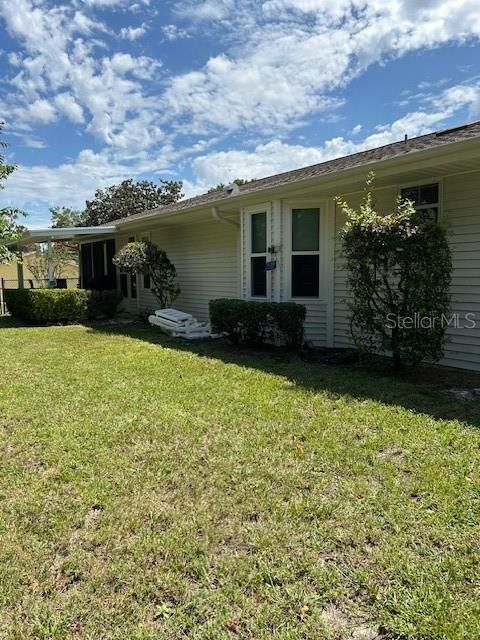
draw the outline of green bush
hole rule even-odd
[[[88,319],[93,319],[104,316],[111,319],[116,315],[118,307],[123,298],[122,292],[118,290],[107,290],[99,291],[93,290],[89,292],[87,315]]]
[[[19,289],[17,290],[5,290],[6,301],[7,307],[11,315],[25,321],[37,324],[78,321],[85,317],[87,309],[89,295],[87,291],[79,289]]]
[[[307,309],[302,305],[294,303],[283,303],[248,301],[235,299],[216,299],[209,302],[210,321],[213,333],[226,334],[234,343],[243,342],[257,345],[270,341],[281,342],[292,348],[298,348],[303,344],[304,324]]]
[[[351,208],[346,202],[338,201],[346,216],[346,222],[340,234],[343,243],[351,299],[349,303],[352,339],[360,352],[391,352],[394,367],[399,368],[404,363],[415,365],[427,358],[436,362],[443,356],[450,302],[450,289],[452,258],[445,228],[416,211],[412,202],[399,200],[393,212],[386,214],[376,211],[371,192],[367,192],[358,210]]]

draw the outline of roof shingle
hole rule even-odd
[[[258,192],[345,170],[403,156],[424,150],[431,149],[474,138],[480,137],[480,120],[471,123],[374,148],[302,168],[254,180],[239,187],[239,195]],[[203,205],[211,204],[232,198],[223,191],[219,190],[182,200],[167,206],[157,208],[119,220],[117,224],[141,218],[153,216],[189,209]]]

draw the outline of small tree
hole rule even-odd
[[[16,208],[8,207],[6,208],[0,208],[0,264],[9,261],[15,260],[19,257],[14,251],[10,250],[6,243],[13,242],[20,238],[23,228],[18,221],[20,217],[26,214]],[[6,164],[2,153],[0,151],[0,191],[5,188],[4,182],[15,169],[15,165]],[[8,146],[5,141],[0,140],[0,150]],[[0,134],[2,133],[3,127],[3,122],[0,122]]]
[[[367,192],[358,210],[351,208],[345,201],[337,201],[348,218],[341,232],[352,299],[349,303],[352,337],[358,349],[365,352],[392,352],[394,368],[398,368],[404,363],[417,364],[427,357],[436,362],[443,356],[447,316],[450,304],[451,256],[445,229],[440,224],[422,218],[411,202],[398,199],[396,211],[387,215],[379,214],[375,209],[369,180],[367,184]]]
[[[49,280],[49,263],[48,250],[46,245],[36,245],[35,251],[25,256],[25,263],[29,270],[33,275],[38,284]],[[64,276],[65,269],[72,263],[70,249],[62,243],[53,243],[50,257],[52,269],[52,275],[54,279],[58,279]]]
[[[170,307],[173,302],[181,292],[176,282],[176,271],[175,267],[168,258],[166,252],[161,249],[155,244],[148,241],[132,242],[126,245],[117,253],[113,259],[114,264],[122,271],[128,273],[138,273],[149,277],[151,281],[153,293],[158,299],[162,308]]]

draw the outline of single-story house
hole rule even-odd
[[[208,304],[211,299],[225,297],[261,300],[301,302],[307,307],[306,338],[317,345],[346,346],[350,344],[346,275],[339,232],[344,223],[344,216],[335,199],[339,195],[354,205],[361,200],[367,174],[375,172],[374,191],[378,210],[393,211],[398,194],[408,197],[427,215],[448,225],[453,256],[452,312],[459,315],[457,325],[449,328],[450,339],[443,364],[480,370],[480,125],[479,121],[461,126],[398,142],[296,170],[256,180],[239,187],[235,185],[122,219],[103,227],[68,230],[36,230],[30,236],[38,241],[71,233],[81,245],[81,277],[84,287],[96,279],[102,279],[125,293],[124,309],[132,312],[149,311],[157,306],[148,283],[141,277],[118,273],[112,263],[114,253],[130,240],[150,239],[165,250],[177,269],[181,294],[174,305],[204,321],[208,316]],[[476,324],[465,320],[465,314],[474,314]],[[265,264],[275,262],[276,267],[266,271]]]

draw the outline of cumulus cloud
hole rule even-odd
[[[187,30],[179,28],[176,24],[169,24],[162,26],[161,30],[166,40],[173,41],[190,37],[190,35]]]
[[[21,50],[8,56],[11,83],[5,85],[1,108],[13,117],[20,133],[34,145],[41,145],[34,128],[53,123],[64,116],[82,132],[93,135],[104,148],[93,164],[104,167],[73,183],[82,200],[94,186],[119,177],[166,169],[177,170],[179,157],[195,174],[188,187],[193,191],[236,177],[256,177],[376,145],[435,127],[453,115],[474,117],[480,114],[478,85],[457,85],[435,95],[429,94],[445,86],[421,86],[416,93],[404,97],[402,108],[410,113],[393,123],[369,132],[357,125],[347,137],[333,138],[317,148],[287,143],[291,130],[316,118],[333,118],[343,99],[342,90],[371,64],[384,63],[405,53],[480,38],[480,14],[477,0],[309,0],[178,0],[173,12],[181,21],[158,28],[160,37],[171,41],[208,31],[217,44],[216,53],[202,63],[194,63],[188,72],[168,74],[159,60],[107,49],[111,31],[98,18],[104,8],[137,11],[149,3],[124,0],[81,0],[53,3],[46,0],[0,0],[0,13],[11,36],[20,44]],[[66,202],[71,198],[72,173],[84,170],[83,156],[58,166],[58,178],[45,166],[22,168],[12,180],[17,197],[28,198],[27,190],[43,175],[52,188],[39,194],[43,199],[60,193]],[[254,137],[258,140],[256,148],[206,153],[203,141],[234,146]],[[125,26],[119,33],[126,42],[140,37],[146,24]],[[166,150],[160,159],[158,149]]]
[[[74,97],[70,93],[66,92],[58,94],[55,98],[55,104],[59,111],[63,112],[72,122],[77,123],[82,123],[84,120],[84,116],[83,111],[81,107],[76,101]]]
[[[130,26],[121,28],[120,33],[120,37],[127,40],[133,41],[141,37],[146,33],[146,29],[145,24],[137,27]]]
[[[161,128],[156,124],[158,107],[155,102],[145,91],[145,83],[151,80],[159,68],[160,63],[144,56],[137,57],[119,52],[109,56],[99,56],[94,39],[85,40],[78,35],[94,29],[105,32],[104,26],[77,10],[73,13],[67,6],[52,7],[41,1],[34,3],[30,0],[19,0],[14,4],[6,0],[0,0],[0,11],[11,34],[24,44],[25,54],[15,56],[17,74],[11,82],[15,89],[6,99],[10,111],[26,121],[38,120],[48,124],[61,114],[76,124],[86,122],[86,130],[96,136],[107,145],[125,149],[132,142],[136,152],[157,142],[161,136]],[[126,32],[126,37],[132,39],[139,36],[138,29]],[[133,142],[132,131],[141,132]]]
[[[229,131],[261,126],[269,131],[298,124],[313,114],[331,108],[337,103],[333,95],[372,64],[421,48],[432,47],[451,41],[463,42],[469,38],[480,36],[480,14],[476,0],[428,0],[413,3],[406,0],[393,0],[389,3],[378,0],[271,0],[261,3],[239,0],[232,11],[228,0],[212,0],[204,3],[182,6],[179,10],[197,20],[206,12],[215,14],[215,19],[225,19],[221,26],[222,32],[227,28],[231,34],[237,33],[242,42],[237,41],[233,56],[225,52],[209,59],[203,68],[172,78],[164,98],[165,104],[175,117],[187,122],[192,131],[202,133],[222,127]],[[298,15],[307,13],[309,19],[298,20]]]
[[[374,131],[362,138],[357,139],[362,127],[356,126],[352,132],[354,139],[339,136],[327,140],[321,145],[316,147],[287,143],[277,139],[258,145],[252,150],[236,150],[213,152],[199,156],[193,160],[192,165],[196,180],[187,185],[187,193],[191,196],[204,191],[214,184],[229,182],[239,177],[249,179],[262,177],[322,162],[339,157],[392,143],[403,139],[406,133],[409,137],[416,137],[442,127],[452,116],[464,109],[470,110],[479,104],[480,85],[472,87],[460,85],[447,89],[439,95],[430,97],[427,105],[428,109],[411,112],[391,123],[377,126]]]

